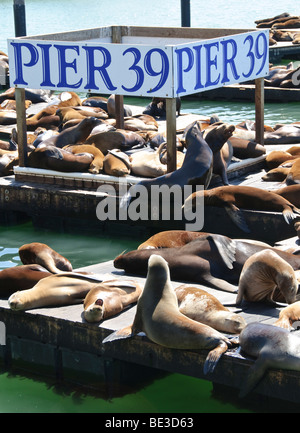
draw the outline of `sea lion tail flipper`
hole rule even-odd
[[[242,230],[246,233],[250,233],[251,231],[248,226],[242,213],[242,211],[240,211],[240,209],[233,205],[229,206],[224,206],[224,208],[230,218],[234,223],[236,225]]]
[[[207,283],[212,287],[218,290],[221,290],[227,292],[236,294],[238,291],[238,287],[230,283],[225,280],[211,276],[209,276],[208,280],[207,278]]]
[[[217,248],[220,255],[229,269],[232,269],[233,267],[232,263],[235,261],[236,245],[235,241],[232,239],[224,237],[219,235],[214,234],[208,236],[208,240],[212,240]]]
[[[246,396],[251,391],[255,388],[258,383],[262,378],[265,373],[267,366],[266,359],[261,354],[260,357],[255,361],[254,365],[250,367],[249,372],[244,384],[243,384],[238,397],[242,398]]]
[[[129,326],[128,326],[119,330],[115,331],[105,338],[104,338],[102,342],[103,344],[109,342],[115,341],[116,340],[129,338],[133,336],[132,327],[132,325],[131,325]]]
[[[228,348],[228,345],[223,341],[221,341],[219,345],[214,349],[209,352],[204,364],[203,371],[204,374],[211,373],[213,372],[222,354],[225,353]]]
[[[291,224],[296,217],[295,213],[294,215],[295,209],[294,211],[290,208],[285,208],[282,213],[285,220],[287,224]]]

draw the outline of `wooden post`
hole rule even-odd
[[[255,112],[256,134],[256,142],[259,143],[263,145],[264,143],[264,78],[259,78],[255,80]]]
[[[21,167],[25,167],[27,164],[27,131],[26,120],[25,97],[25,89],[21,88],[15,88],[16,111],[17,115],[17,129],[18,143],[19,165]]]
[[[116,128],[120,129],[124,129],[124,100],[123,95],[115,95],[115,110],[116,124]],[[120,26],[112,26],[112,42],[115,43],[121,43],[122,41],[122,33],[121,31],[122,27]]]
[[[184,27],[190,27],[190,0],[181,0],[181,26]]]
[[[14,0],[13,5],[14,15],[15,35],[17,37],[26,36],[26,21],[25,8],[25,4],[24,0]]]
[[[166,119],[167,141],[167,172],[171,172],[176,170],[176,98],[166,98]]]

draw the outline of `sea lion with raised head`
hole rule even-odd
[[[283,259],[274,251],[267,249],[256,253],[249,257],[244,264],[240,277],[239,282],[238,294],[236,300],[236,305],[240,305],[243,299],[252,302],[257,302],[266,301],[271,304],[276,305],[276,301],[290,304],[295,302],[299,284],[296,273],[290,264]]]
[[[229,339],[219,332],[207,325],[200,323],[185,316],[179,311],[177,298],[171,283],[169,270],[167,262],[161,257],[154,254],[149,258],[147,276],[143,292],[138,300],[136,313],[133,324],[122,331],[117,331],[103,340],[103,343],[119,338],[127,338],[136,335],[140,332],[144,332],[149,339],[155,343],[166,347],[185,350],[202,349],[206,349],[210,351],[204,364],[204,374],[212,372],[221,356],[232,345]]]
[[[33,243],[25,244],[19,248],[19,255],[21,260],[23,264],[38,264],[42,266],[50,272],[55,273],[65,272],[67,271],[72,272],[73,268],[69,260],[64,257],[47,245],[42,243],[35,242]]]
[[[190,318],[197,321],[210,326],[215,329],[221,332],[237,334],[241,332],[241,330],[247,325],[243,317],[231,311],[223,305],[216,297],[204,290],[184,284],[175,288],[175,292],[178,300],[179,311]]]
[[[241,351],[250,356],[256,358],[255,362],[250,368],[244,383],[242,384],[239,396],[243,397],[253,390],[263,377],[269,368],[274,369],[300,371],[300,338],[296,332],[291,332],[285,329],[272,325],[254,322],[249,324],[244,328],[239,336],[239,340]]]
[[[133,303],[137,302],[138,298],[142,292],[142,288],[139,283],[133,280],[115,279],[117,280],[108,280],[98,284],[88,292],[84,300],[84,317],[87,322],[99,322],[120,313],[126,307]]]

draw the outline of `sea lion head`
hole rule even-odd
[[[238,334],[243,330],[246,325],[246,322],[243,317],[235,313],[231,313],[233,314],[228,314],[224,319],[224,323],[226,331],[227,332],[231,333]]]
[[[9,307],[13,310],[18,311],[22,310],[27,309],[29,304],[31,304],[26,301],[26,295],[24,298],[24,292],[26,292],[26,290],[22,291],[22,293],[19,291],[16,292],[11,295],[8,300]]]
[[[90,305],[87,308],[84,312],[84,316],[86,321],[91,322],[99,322],[103,319],[104,315],[104,303],[103,299],[99,297]]]

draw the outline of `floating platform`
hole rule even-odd
[[[152,342],[145,336],[137,336],[133,338],[102,344],[102,340],[116,329],[120,329],[133,323],[137,305],[132,305],[117,316],[95,324],[84,322],[82,304],[52,308],[42,308],[20,312],[13,311],[9,309],[7,300],[0,300],[0,321],[5,324],[5,345],[2,338],[0,349],[0,357],[6,368],[16,366],[20,363],[36,371],[39,365],[58,378],[68,380],[72,379],[85,385],[87,377],[92,378],[93,388],[108,388],[111,395],[116,393],[125,371],[127,376],[129,369],[137,374],[138,369],[144,367],[179,373],[211,381],[215,384],[226,386],[238,391],[255,360],[240,354],[236,348],[228,350],[220,359],[214,373],[204,376],[203,367],[208,350],[182,350],[165,348]],[[269,370],[253,393],[295,403],[300,403],[300,372],[281,370]],[[261,303],[247,303],[241,314],[248,324],[255,321],[271,324],[278,318],[281,307],[271,307]],[[114,268],[113,261],[80,268],[80,270],[92,272],[100,278],[104,275],[119,278],[124,277],[125,273]],[[215,296],[224,304],[234,303],[236,295],[194,284]],[[288,246],[299,245],[298,240],[294,238],[286,241]],[[133,278],[144,284],[145,278],[127,275],[126,278]],[[174,288],[183,282],[173,282]]]

